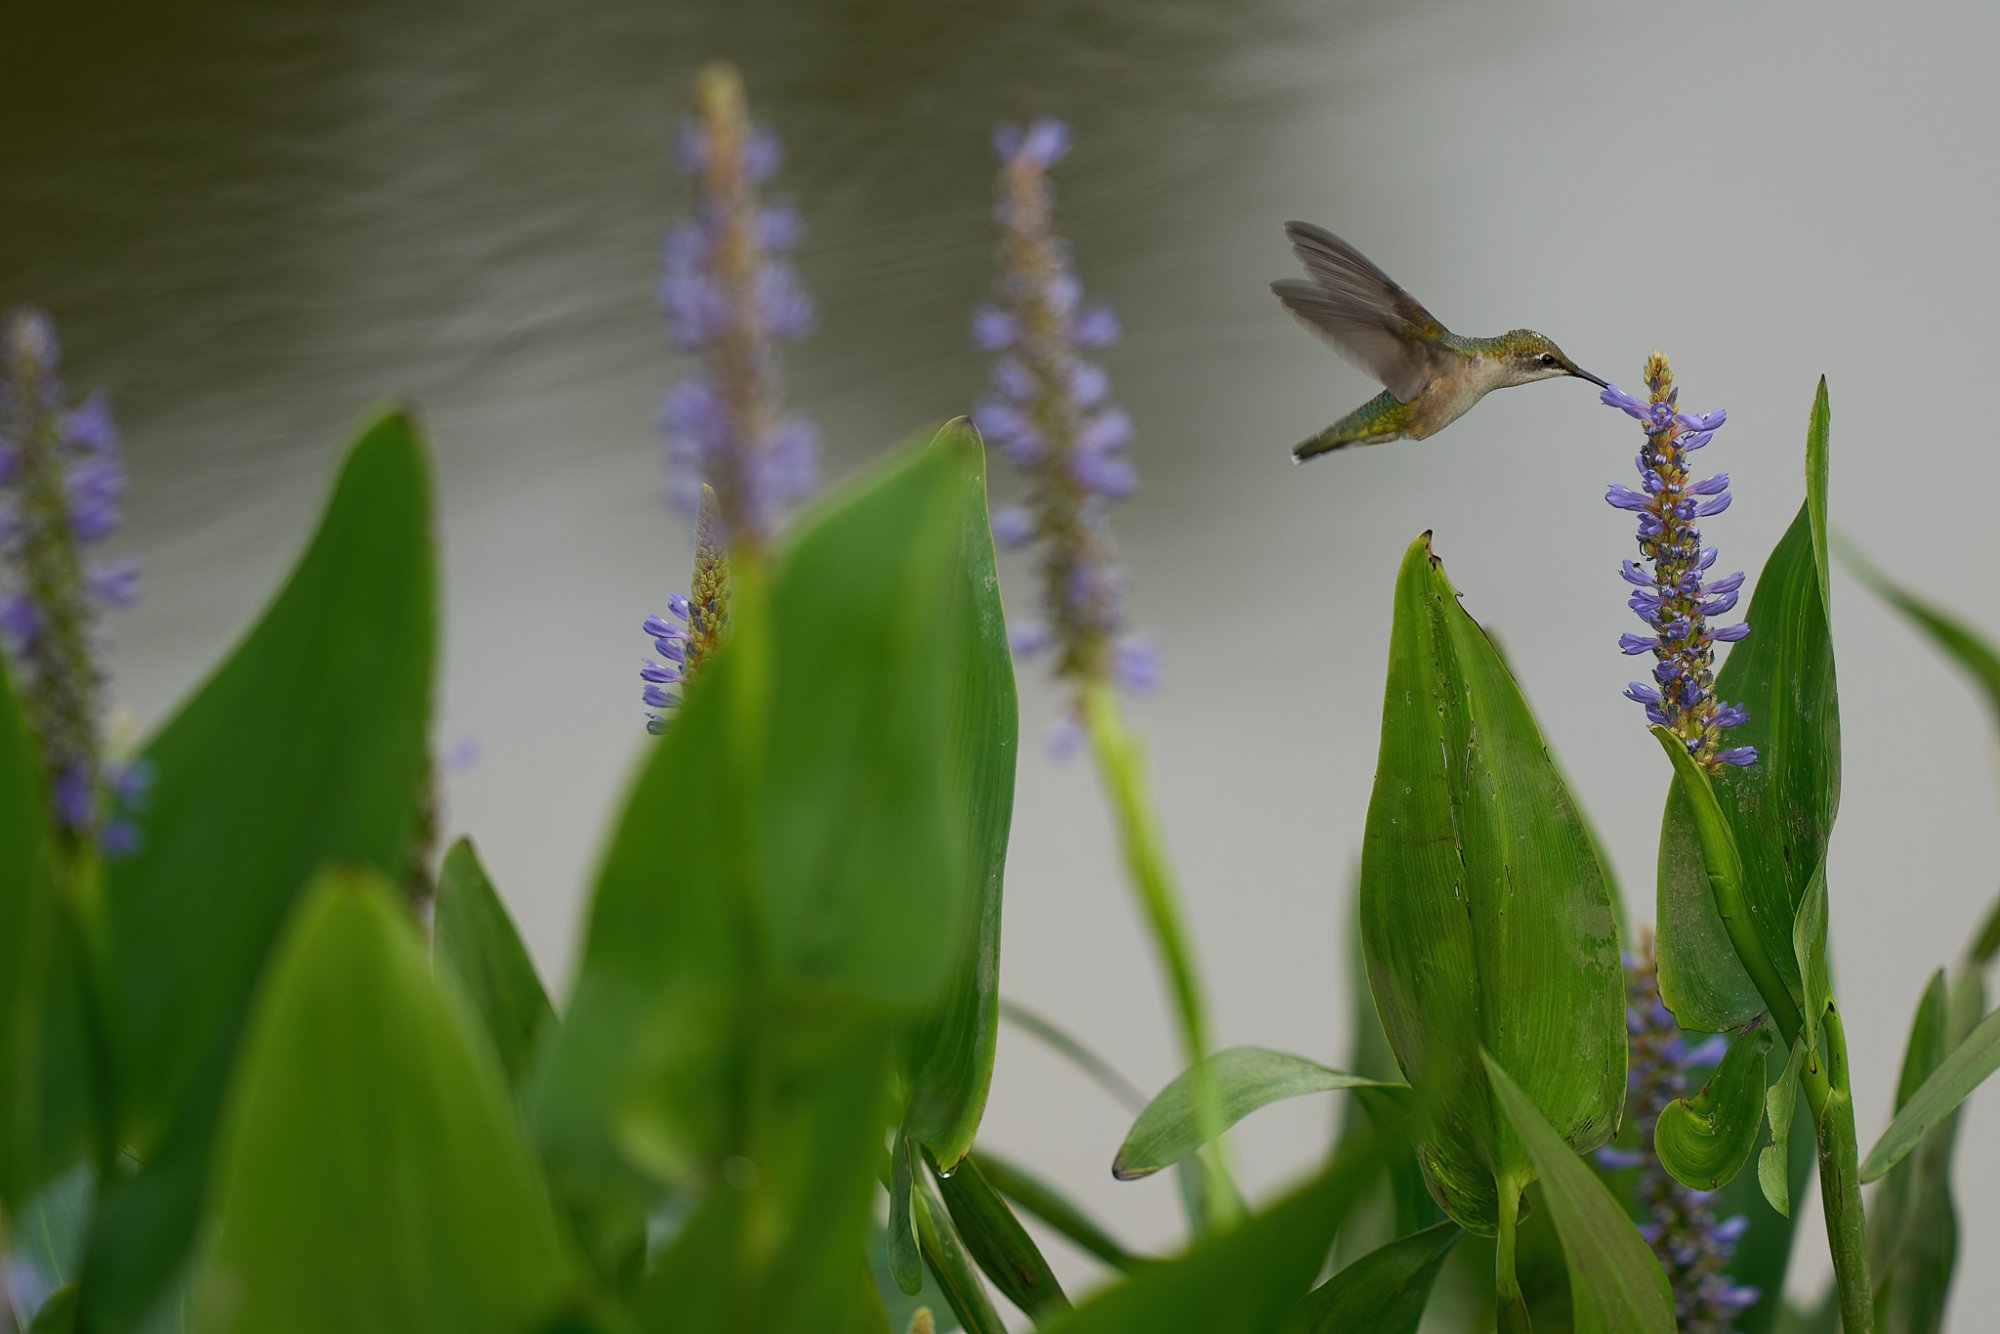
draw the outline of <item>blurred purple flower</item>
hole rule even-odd
[[[1057,675],[1076,685],[1106,679],[1130,691],[1151,688],[1158,680],[1158,661],[1150,643],[1125,633],[1123,575],[1115,560],[1108,520],[1109,505],[1134,493],[1139,477],[1128,452],[1135,428],[1128,412],[1109,402],[1109,379],[1102,367],[1083,358],[1082,350],[1115,342],[1119,325],[1108,305],[1082,303],[1080,285],[1070,266],[1068,248],[1053,230],[1054,189],[1046,173],[1070,148],[1070,133],[1059,121],[1043,119],[1026,126],[1004,125],[993,136],[1000,162],[997,215],[1003,228],[992,300],[974,309],[971,326],[975,346],[996,353],[991,390],[973,406],[974,424],[1025,474],[1029,503],[995,511],[995,540],[1008,547],[1033,545],[1039,550],[1043,595],[1040,620],[1016,626],[1016,655],[1052,651]],[[1060,732],[1072,749],[1080,734],[1072,718]]]
[[[136,769],[113,766],[104,759],[101,730],[105,688],[99,624],[104,609],[127,606],[137,594],[138,566],[128,558],[93,563],[85,550],[111,535],[119,521],[125,482],[119,455],[119,437],[105,396],[97,393],[66,409],[60,378],[60,346],[48,316],[27,306],[10,312],[0,333],[0,510],[0,645],[11,659],[28,719],[47,767],[52,808],[59,826],[77,839],[94,839],[112,856],[136,845],[136,828],[120,817],[121,808],[136,809],[145,787]]]

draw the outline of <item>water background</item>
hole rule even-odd
[[[482,758],[449,781],[449,827],[472,830],[547,975],[566,981],[594,853],[640,748],[637,621],[685,582],[690,533],[661,503],[655,400],[672,373],[651,301],[660,233],[683,201],[665,146],[696,65],[729,55],[791,150],[782,179],[812,228],[800,262],[824,318],[788,365],[791,395],[824,425],[834,475],[967,406],[985,372],[962,333],[990,263],[989,130],[996,120],[1052,111],[1076,127],[1061,211],[1089,289],[1117,302],[1129,336],[1106,358],[1139,429],[1144,492],[1117,515],[1140,623],[1159,632],[1167,683],[1138,710],[1224,1039],[1345,1057],[1347,895],[1374,763],[1393,572],[1408,540],[1428,528],[1473,613],[1502,639],[1643,918],[1665,777],[1616,655],[1631,523],[1599,498],[1630,471],[1636,432],[1569,381],[1498,395],[1442,437],[1291,468],[1285,447],[1376,391],[1281,315],[1264,283],[1292,272],[1278,224],[1305,216],[1346,234],[1462,333],[1540,327],[1587,367],[1629,384],[1654,345],[1671,352],[1690,407],[1731,410],[1709,458],[1734,476],[1737,506],[1707,527],[1729,567],[1757,568],[1799,504],[1802,436],[1815,377],[1833,385],[1833,522],[1893,570],[1998,633],[1990,313],[2000,292],[1990,59],[2000,28],[1993,5],[1304,3],[1300,0],[944,6],[901,0],[680,5],[473,2],[40,6],[9,0],[0,27],[10,94],[0,129],[0,304],[32,298],[59,318],[75,384],[113,390],[134,474],[124,545],[144,560],[146,600],[117,621],[116,683],[140,726],[157,721],[246,623],[300,545],[347,427],[386,395],[415,401],[436,435],[448,611],[440,744],[476,737]],[[1995,888],[1992,726],[1969,687],[1836,569],[1846,755],[1831,900],[1864,1147],[1883,1124],[1905,1028],[1929,970],[1953,957]],[[1178,1068],[1163,1001],[1087,767],[1055,765],[1030,744],[1023,759],[1007,896],[1005,989],[1073,1026],[1150,1089]],[[1170,1183],[1110,1180],[1125,1115],[1065,1065],[1007,1033],[985,1132],[1145,1244],[1168,1244],[1179,1226]],[[1975,1099],[1960,1148],[1961,1314],[2000,1304],[2000,1201],[1969,1186],[2000,1176],[2000,1096]],[[1253,1195],[1300,1173],[1327,1139],[1328,1098],[1262,1112],[1236,1138]],[[1814,1198],[1793,1286],[1815,1292],[1827,1270]],[[1034,671],[1024,677],[1025,727],[1045,731],[1054,697]],[[1060,1249],[1072,1281],[1096,1271]]]

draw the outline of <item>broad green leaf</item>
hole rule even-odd
[[[1844,564],[1868,587],[1904,617],[1958,665],[1985,696],[1995,728],[2000,728],[2000,647],[1958,615],[1922,597],[1895,581],[1866,559],[1852,544],[1843,539],[1837,547]]]
[[[939,1175],[938,1188],[960,1238],[983,1272],[1015,1306],[1039,1322],[1059,1312],[1069,1310],[1071,1305],[1037,1246],[1004,1201],[984,1177],[976,1161],[964,1160],[950,1175]]]
[[[972,1155],[988,1183],[1021,1209],[1035,1217],[1085,1251],[1118,1270],[1132,1273],[1148,1261],[1130,1252],[1070,1198],[1032,1172],[982,1146]]]
[[[1955,1112],[1916,1152],[1889,1173],[1869,1204],[1869,1269],[1875,1283],[1875,1319],[1881,1334],[1935,1334],[1941,1327],[1957,1251],[1957,1219],[1951,1196],[1950,1169],[1958,1118]],[[1948,1054],[1951,1037],[1951,1006],[1945,974],[1940,970],[1931,977],[1913,1020],[1898,1083],[1897,1108],[1905,1105]]]
[[[0,1219],[7,1217],[37,1183],[43,1160],[41,1147],[43,987],[59,910],[48,848],[48,819],[37,751],[19,710],[4,664],[0,664]]]
[[[1804,503],[1758,578],[1746,618],[1753,631],[1731,648],[1715,680],[1716,697],[1746,706],[1750,720],[1729,732],[1729,745],[1755,745],[1760,758],[1748,767],[1728,766],[1710,782],[1740,851],[1749,923],[1783,986],[1796,995],[1801,983],[1792,932],[1798,909],[1822,861],[1838,804],[1840,735],[1833,652],[1814,541],[1812,508]],[[1684,1028],[1720,1033],[1749,1023],[1766,1006],[1726,943],[1686,803],[1670,795],[1663,824],[1659,861],[1659,965],[1661,994]]]
[[[1336,1163],[1283,1201],[1229,1229],[1205,1236],[1184,1256],[1150,1265],[1118,1285],[1100,1292],[1071,1313],[1042,1326],[1048,1334],[1152,1334],[1164,1330],[1199,1330],[1206,1334],[1266,1334],[1281,1327],[1289,1310],[1305,1293],[1327,1253],[1339,1221],[1358,1192],[1351,1166]]]
[[[1677,1328],[1667,1281],[1655,1255],[1630,1222],[1625,1208],[1544,1118],[1526,1093],[1490,1054],[1483,1058],[1500,1108],[1523,1145],[1541,1182],[1541,1193],[1563,1244],[1571,1282],[1575,1334],[1675,1334]]]
[[[1653,1147],[1663,1167],[1683,1184],[1702,1191],[1714,1191],[1734,1177],[1755,1148],[1765,1116],[1765,1056],[1771,1044],[1769,1031],[1760,1027],[1735,1036],[1724,1057],[1705,1085],[1690,1097],[1676,1099],[1663,1108],[1654,1127]]]
[[[1205,1142],[1195,1104],[1195,1090],[1207,1079],[1219,1112],[1217,1133],[1272,1102],[1316,1092],[1363,1087],[1407,1089],[1405,1085],[1388,1083],[1338,1071],[1296,1055],[1255,1046],[1238,1046],[1215,1052],[1174,1079],[1140,1114],[1117,1154],[1111,1171],[1121,1181],[1141,1178],[1183,1159]]]
[[[309,890],[275,955],[245,1040],[217,1158],[212,1231],[196,1288],[197,1326],[211,1332],[286,1330],[288,1334],[535,1330],[564,1299],[574,1279],[548,1198],[523,1142],[498,1069],[463,1004],[434,981],[415,932],[378,874],[330,873]]]
[[[1429,549],[1428,533],[1409,547],[1398,578],[1379,760],[1363,842],[1361,932],[1374,997],[1397,1060],[1430,1116],[1419,1157],[1433,1192],[1449,1216],[1471,1231],[1492,1235],[1499,1217],[1498,1178],[1529,1179],[1518,1141],[1503,1133],[1479,1054],[1490,1049],[1567,1142],[1583,1150],[1603,1143],[1614,1128],[1625,1085],[1624,986],[1617,933],[1602,862],[1517,688]]]
[[[519,1090],[528,1072],[538,1039],[555,1021],[554,1010],[508,912],[468,840],[460,839],[447,852],[440,872],[435,910],[434,951],[436,959],[452,972],[494,1046],[510,1089]]]
[[[923,1288],[922,1260],[912,1212],[915,1170],[912,1149],[907,1133],[899,1131],[895,1137],[892,1155],[887,1232],[887,1259],[890,1273],[898,1288],[905,1294],[914,1295]]]
[[[233,1048],[267,952],[311,874],[327,861],[400,870],[418,814],[435,652],[435,562],[429,465],[416,425],[403,413],[389,410],[365,425],[348,451],[318,532],[284,585],[242,642],[144,749],[158,777],[140,822],[142,847],[107,867],[108,936],[123,1096],[136,1144],[149,1149],[219,1048]]]
[[[1865,1182],[1877,1180],[1901,1162],[1929,1133],[1945,1123],[1956,1108],[1984,1079],[2000,1068],[2000,1009],[1986,1015],[1935,1068],[1912,1095],[1902,1103],[1887,1129],[1862,1162],[1861,1179]]]
[[[969,421],[961,418],[946,426],[931,447],[949,454],[956,465],[959,505],[956,562],[938,632],[961,640],[962,665],[951,686],[948,780],[964,815],[954,826],[964,844],[961,853],[969,911],[953,977],[913,1035],[904,1058],[910,1089],[907,1128],[947,1170],[970,1150],[989,1090],[997,1039],[1003,873],[1014,798],[1018,724],[1013,664],[1001,607],[993,539],[990,532],[983,446]]]
[[[963,669],[962,643],[937,635],[955,568],[964,460],[957,449],[917,447],[826,499],[802,522],[763,597],[744,571],[735,571],[730,638],[692,686],[669,731],[651,746],[597,881],[573,1000],[535,1080],[537,1120],[545,1146],[567,1177],[608,1187],[639,1174],[662,1180],[690,1179],[731,1153],[748,1109],[735,1104],[751,1042],[791,1041],[756,1016],[781,1001],[800,1023],[912,1023],[954,974],[964,907],[959,808],[948,797],[951,684]]]
[[[1828,894],[1825,865],[1823,861],[1809,881],[1805,897],[1798,906],[1793,931],[1794,956],[1801,976],[1801,1019],[1806,1051],[1817,1051],[1820,1021],[1832,1004],[1832,990],[1828,957]]]
[[[1759,1154],[1758,1178],[1761,1191],[1772,1208],[1779,1214],[1789,1218],[1791,1214],[1790,1132],[1794,1122],[1798,1086],[1806,1050],[1803,1032],[1790,1052],[1781,1076],[1765,1091],[1765,1113],[1770,1129],[1770,1142]]]
[[[214,1131],[255,982],[293,904],[319,865],[337,863],[401,873],[418,819],[435,648],[435,567],[429,465],[416,425],[393,410],[365,425],[347,451],[319,529],[287,580],[244,639],[144,751],[159,777],[140,821],[143,848],[107,866],[107,970],[117,989],[108,999],[127,1135],[146,1160],[146,1170],[109,1188],[93,1220],[82,1288],[95,1325],[110,1334],[135,1329],[184,1269],[210,1176]]]
[[[1290,1318],[1286,1334],[1347,1334],[1364,1330],[1371,1334],[1416,1334],[1437,1275],[1463,1231],[1447,1220],[1393,1242],[1355,1260],[1299,1302]]]
[[[1759,1012],[1773,1012],[1781,1032],[1791,1034],[1800,1027],[1798,1004],[1780,971],[1770,957],[1756,925],[1756,908],[1751,899],[1741,841],[1719,801],[1714,779],[1697,764],[1678,739],[1664,727],[1651,728],[1673,767],[1675,783],[1684,799],[1701,856],[1697,864],[1704,867],[1713,917],[1720,925],[1737,969],[1750,978],[1760,999]],[[1674,998],[1667,991],[1665,952],[1660,953],[1659,985],[1663,1001],[1673,1010]],[[1787,932],[1788,958],[1791,932]]]
[[[803,520],[770,576],[754,561],[733,564],[728,639],[693,682],[668,734],[652,745],[598,881],[574,998],[532,1081],[537,1129],[572,1210],[645,1202],[663,1184],[700,1194],[723,1260],[659,1266],[641,1304],[652,1327],[694,1328],[688,1309],[726,1310],[732,1323],[768,1334],[815,1331],[865,1313],[824,1311],[824,1294],[843,1292],[866,1246],[897,1045],[947,987],[969,945],[964,804],[953,800],[950,759],[955,684],[966,670],[964,641],[937,633],[963,571],[957,560],[969,436],[908,449],[825,500]]]

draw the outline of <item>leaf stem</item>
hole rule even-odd
[[[1844,1032],[1837,1007],[1829,1007],[1821,1025],[1826,1040],[1827,1060],[1823,1071],[1810,1063],[1801,1074],[1802,1085],[1817,1125],[1816,1143],[1824,1212],[1845,1334],[1873,1334],[1873,1286],[1869,1271],[1865,1216],[1861,1200],[1858,1150]]]
[[[1531,1323],[1517,1275],[1516,1250],[1519,1205],[1524,1183],[1510,1173],[1501,1175],[1495,1182],[1499,1192],[1495,1272],[1499,1334],[1530,1334]]]
[[[1097,766],[1111,799],[1127,867],[1170,984],[1185,1060],[1196,1069],[1211,1048],[1206,1004],[1196,967],[1190,935],[1152,805],[1139,744],[1123,723],[1113,690],[1103,682],[1087,683],[1080,698],[1085,730]],[[1201,1078],[1194,1089],[1194,1103],[1207,1147],[1199,1155],[1207,1188],[1201,1192],[1204,1222],[1211,1227],[1235,1220],[1238,1197],[1229,1172],[1220,1103],[1211,1079]]]

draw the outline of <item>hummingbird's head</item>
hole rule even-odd
[[[1608,387],[1605,381],[1579,367],[1548,337],[1532,330],[1516,329],[1502,336],[1500,355],[1508,370],[1510,383],[1517,385],[1544,379],[1568,376],[1581,378],[1601,387]]]

